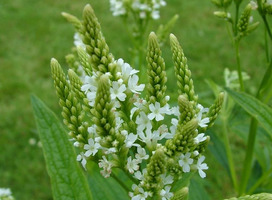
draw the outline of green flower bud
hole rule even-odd
[[[227,19],[227,20],[231,18],[231,14],[223,11],[215,11],[213,14],[218,17],[220,18]]]
[[[184,187],[182,188],[176,192],[171,200],[186,200],[188,196],[189,192],[189,188],[188,187]]]
[[[84,106],[83,105],[83,110],[88,111],[91,109],[89,105],[88,100],[85,93],[81,91],[82,82],[75,72],[71,69],[68,70],[68,75],[70,82],[71,87],[73,91],[81,101],[82,102]]]
[[[61,13],[64,18],[75,27],[76,31],[82,34],[82,29],[83,27],[81,21],[76,17],[70,14],[63,12]]]
[[[268,200],[272,199],[272,194],[266,193],[259,193],[261,194],[248,195],[236,198],[237,197],[235,197],[228,199],[224,199],[227,200]]]
[[[92,70],[91,66],[89,62],[90,57],[89,56],[82,47],[78,46],[77,48],[78,58],[79,56],[79,61],[83,68],[86,74],[90,76],[92,75]]]
[[[160,103],[161,107],[163,107],[166,103],[165,96],[167,77],[166,79],[165,65],[164,60],[161,56],[161,52],[157,38],[157,37],[154,32],[151,32],[149,36],[148,47],[147,60],[148,66],[147,75],[148,73],[149,82],[147,86],[147,98],[146,98],[149,103],[155,103],[156,101]]]
[[[149,191],[151,190],[156,191],[157,188],[160,184],[161,180],[160,175],[165,173],[166,167],[166,156],[162,148],[159,149],[158,148],[152,156],[147,166],[147,174],[144,180],[145,184],[145,186]]]
[[[53,58],[51,61],[51,69],[55,87],[57,91],[57,94],[60,100],[60,104],[62,108],[62,115],[64,118],[64,123],[71,131],[70,135],[77,136],[77,135],[82,134],[83,141],[87,141],[88,138],[87,127],[85,127],[85,131],[81,131],[81,133],[79,132],[78,128],[82,125],[82,121],[84,114],[84,113],[81,108],[81,106],[76,97],[75,98],[75,93],[71,90],[71,86],[67,81],[65,77],[65,75],[59,63]]]
[[[94,108],[93,108],[92,112],[93,116],[92,121],[96,124],[97,128],[97,134],[101,136],[102,137],[106,137],[110,135],[113,137],[108,137],[108,138],[105,143],[106,143],[106,147],[111,147],[111,143],[116,139],[115,136],[115,127],[116,125],[115,116],[112,110],[113,106],[110,95],[110,88],[109,79],[108,75],[101,75],[99,79],[97,91]]]
[[[215,102],[209,109],[209,113],[208,111],[207,118],[208,116],[210,121],[208,127],[206,127],[207,129],[213,126],[214,122],[216,119],[222,107],[222,106],[224,99],[224,94],[222,91],[222,94],[221,92],[215,101]]]
[[[175,66],[175,73],[177,78],[178,94],[181,95],[185,94],[187,96],[188,100],[193,102],[193,103],[195,107],[198,97],[195,95],[193,81],[191,77],[191,72],[188,67],[187,62],[187,60],[179,43],[176,37],[172,34],[171,33],[170,38],[171,47],[173,54],[173,58]]]
[[[194,118],[192,120],[187,123],[183,126],[178,125],[176,132],[176,133],[173,139],[167,140],[165,145],[166,149],[165,150],[167,155],[171,157],[175,155],[177,151],[178,152],[183,153],[190,152],[195,148],[194,139],[197,135],[197,131],[196,130],[198,126],[198,120]]]
[[[100,25],[97,18],[94,13],[94,12],[92,8],[89,4],[85,6],[83,13],[83,34],[84,38],[83,41],[85,43],[87,52],[90,56],[90,59],[93,69],[98,72],[104,73],[109,72],[108,65],[113,62],[114,58],[113,57],[109,52],[109,48],[102,34]]]
[[[250,15],[253,8],[254,10],[254,6],[252,4],[248,4],[244,10],[238,21],[237,27],[239,32],[244,33],[247,29],[249,23]]]
[[[179,124],[182,125],[183,125],[190,121],[194,116],[195,115],[195,111],[194,111],[192,103],[188,100],[186,95],[181,95],[178,97],[179,113],[180,111]]]

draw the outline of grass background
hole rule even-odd
[[[0,187],[10,187],[15,197],[20,200],[39,199],[43,200],[52,199],[49,178],[47,174],[41,148],[29,144],[29,138],[38,138],[30,102],[30,96],[33,92],[44,101],[51,108],[59,114],[58,102],[52,82],[49,63],[51,57],[57,58],[61,64],[65,65],[64,56],[69,53],[73,43],[74,28],[64,20],[60,14],[63,11],[74,14],[79,17],[85,4],[90,3],[94,8],[109,46],[116,58],[130,59],[127,53],[129,39],[121,22],[118,18],[113,18],[109,10],[109,4],[107,0],[80,1],[32,0],[25,1],[21,0],[0,0],[0,7],[0,133]],[[212,15],[216,9],[209,0],[201,1],[171,0],[161,11],[161,18],[156,24],[164,23],[176,13],[181,16],[172,32],[178,37],[188,59],[189,66],[192,72],[196,90],[204,104],[210,100],[211,92],[203,80],[211,79],[218,83],[223,84],[223,71],[226,67],[235,70],[235,56],[224,23]],[[247,82],[246,89],[251,92],[255,91],[265,68],[265,61],[263,37],[263,29],[262,24],[258,30],[245,39],[241,44],[242,68],[252,77],[251,81]],[[229,185],[230,181],[226,177],[222,182],[222,177],[227,176],[219,164],[215,164],[214,158],[210,156],[208,164],[212,170],[208,171],[207,187],[214,199],[231,196],[233,192]],[[173,66],[169,49],[169,43],[162,49],[168,69]],[[246,148],[240,141],[235,140],[232,148]],[[243,158],[243,154],[239,152],[236,156],[237,163]]]

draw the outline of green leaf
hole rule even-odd
[[[111,177],[107,178],[105,178],[100,174],[100,170],[97,164],[95,163],[90,163],[88,166],[88,171],[90,171],[88,178],[89,185],[92,186],[91,189],[93,197],[96,200],[108,200],[106,199],[113,200],[129,200],[128,192],[122,187],[121,187],[117,181]],[[131,182],[126,180],[127,178],[124,174],[114,171],[115,175],[122,181],[126,184],[129,189],[132,190],[130,187],[132,184]]]
[[[208,130],[207,133],[210,137],[211,138],[211,142],[209,143],[208,148],[211,152],[213,155],[217,160],[227,171],[230,175],[230,171],[227,159],[227,156],[225,146],[219,137],[215,133],[210,130]]]
[[[204,187],[205,183],[205,181],[200,179],[192,179],[190,183],[189,190],[189,200],[209,200],[211,199],[209,195],[206,191]]]
[[[92,199],[91,193],[89,189],[87,180],[78,164],[76,160],[76,155],[73,148],[68,139],[67,133],[58,119],[52,111],[40,100],[37,97],[33,96],[31,98],[35,117],[41,141],[43,146],[43,150],[47,166],[47,170],[51,180],[53,195],[54,199],[59,200],[79,200],[83,199],[90,200]]]
[[[272,138],[272,109],[268,106],[252,96],[249,95],[245,93],[236,92],[228,88],[225,89],[234,100],[237,103],[247,112],[252,116],[258,120],[258,121],[263,127],[270,135],[271,140]]]

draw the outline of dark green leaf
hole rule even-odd
[[[252,96],[249,95],[245,93],[242,93],[236,92],[230,89],[226,88],[226,90],[233,99],[247,112],[252,116],[258,120],[258,121],[270,135],[271,140],[272,138],[272,110],[271,108]]]
[[[53,195],[54,199],[59,200],[91,200],[92,198],[88,185],[86,178],[83,173],[78,164],[76,160],[76,155],[73,148],[68,139],[67,133],[53,112],[40,100],[37,97],[33,96],[31,97],[35,117],[41,141],[43,146],[43,150],[47,166],[47,170],[51,180]]]
[[[105,178],[99,173],[100,169],[99,169],[97,164],[93,163],[89,165],[92,167],[87,169],[91,169],[89,174],[88,177],[89,185],[91,186],[91,190],[93,195],[93,198],[96,200],[129,200],[128,192],[118,184],[119,183],[112,178],[113,177]],[[126,183],[128,182],[127,187],[131,190],[130,186],[132,186],[130,182],[125,180],[127,177],[123,174],[119,172],[119,173],[114,172],[118,178],[122,181]]]

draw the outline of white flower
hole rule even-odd
[[[136,106],[131,109],[130,119],[132,119],[133,116],[136,111],[140,109],[144,108],[145,104],[147,103],[146,100],[138,98],[136,102],[133,104]]]
[[[132,133],[128,134],[130,135],[126,135],[125,143],[127,148],[131,148],[133,146],[140,146],[138,144],[134,144],[138,137],[138,136]]]
[[[116,121],[116,130],[120,130],[119,129],[122,125],[124,121],[123,120],[121,117],[117,116],[115,117]],[[114,112],[117,113],[119,112]]]
[[[201,156],[201,158],[200,156],[197,162],[196,168],[198,169],[199,174],[201,178],[205,178],[206,177],[206,173],[202,170],[207,170],[208,168],[208,167],[206,163],[201,163],[205,160],[205,156]]]
[[[72,144],[76,147],[80,147],[80,143],[77,141],[76,141]]]
[[[88,140],[88,144],[86,144],[84,145],[84,149],[87,150],[84,155],[87,157],[89,157],[91,155],[93,156],[97,153],[100,148],[101,147],[99,143],[95,143],[93,139],[91,138],[89,139]]]
[[[105,156],[102,156],[103,160],[102,159],[98,160],[100,161],[98,164],[100,168],[102,168],[104,169],[99,172],[106,178],[108,178],[110,175],[112,170],[111,169],[113,165],[110,161],[107,160]]]
[[[154,10],[152,13],[152,18],[155,19],[155,20],[160,18],[160,15],[158,10]]]
[[[8,188],[0,188],[0,197],[3,197],[12,195],[11,190]]]
[[[250,3],[252,10],[256,10],[258,7],[257,3],[254,1],[250,1]]]
[[[173,138],[173,135],[172,134],[168,132],[168,127],[164,124],[160,126],[157,131],[159,132],[160,137],[159,141],[160,140],[164,138],[169,139]]]
[[[134,159],[132,161],[131,155],[127,160],[127,168],[130,173],[133,174],[134,172],[135,171],[139,169],[138,160]]]
[[[108,154],[116,153],[117,151],[118,150],[114,147],[110,147],[112,148],[104,148],[105,152],[105,154],[109,155]]]
[[[194,143],[197,144],[198,144],[206,140],[207,138],[208,137],[203,134],[205,133],[201,133],[197,135],[194,139]]]
[[[118,0],[110,0],[110,9],[112,12],[113,16],[117,16],[124,15],[126,12],[126,10],[123,4],[123,1],[121,0],[122,1]]]
[[[128,89],[130,89],[133,93],[140,94],[139,90],[140,91],[144,91],[143,90],[145,86],[144,84],[137,85],[138,83],[139,77],[136,75],[131,75],[133,76],[129,77],[128,84]]]
[[[150,104],[149,106],[149,110],[152,112],[149,114],[148,113],[148,117],[151,121],[152,120],[155,118],[156,121],[160,121],[164,119],[163,115],[161,115],[165,113],[165,109],[164,107],[162,108],[161,109],[160,104],[159,102],[155,102],[155,106],[154,104]]]
[[[81,88],[82,91],[86,93],[89,91],[97,91],[97,86],[96,77],[95,75],[93,76],[85,76],[84,82]]]
[[[137,115],[136,122],[137,126],[138,124],[137,129],[138,131],[142,131],[146,128],[147,129],[151,129],[152,127],[151,121],[149,119],[146,114],[145,114],[142,110],[138,116]]]
[[[123,84],[118,83],[117,81],[113,81],[112,83],[112,87],[110,88],[111,98],[112,100],[113,98],[113,100],[117,98],[121,101],[125,101],[126,95],[124,92],[126,90],[126,86]]]
[[[125,82],[129,77],[130,76],[139,72],[139,71],[134,69],[127,63],[125,63],[123,59],[117,59],[119,60],[115,61],[118,67],[119,66],[121,68],[122,74],[122,78]]]
[[[173,107],[172,106],[171,112],[172,110],[172,114],[178,117],[180,116],[179,107],[177,106]]]
[[[198,125],[203,128],[203,127],[207,127],[209,125],[207,125],[210,121],[208,117],[202,119],[202,117],[203,113],[207,113],[209,110],[209,108],[204,108],[200,103],[199,105],[198,103],[197,108],[199,108],[199,111],[197,115]]]
[[[166,176],[166,174],[162,174],[161,176],[163,184],[164,185],[169,185],[173,183],[174,181],[174,177],[170,175]]]
[[[193,162],[193,160],[191,157],[190,159],[191,153],[187,152],[184,156],[184,154],[181,154],[179,162],[179,164],[182,168],[183,172],[190,172],[190,166]]]
[[[134,173],[134,177],[139,180],[142,181],[144,180],[144,177],[147,172],[147,171],[146,167],[145,170],[144,168],[142,172],[140,171],[138,171]]]
[[[154,132],[151,131],[151,129],[147,129],[146,128],[145,133],[143,131],[139,131],[138,134],[141,140],[149,146],[149,147],[155,145],[160,138],[159,132],[158,131]]]
[[[130,193],[131,200],[144,200],[148,198],[148,196],[152,196],[150,192],[146,192],[143,190],[144,189],[134,184],[132,186],[133,191],[137,191],[137,194],[134,195],[133,193]]]
[[[98,136],[96,130],[97,127],[96,124],[91,125],[93,126],[88,127],[87,131],[88,131],[90,137],[97,137]]]
[[[87,165],[86,157],[82,151],[77,157],[77,159],[76,157],[77,161],[81,162],[82,165],[85,170],[86,170],[86,163]]]
[[[170,186],[166,186],[165,188],[161,190],[160,194],[162,198],[162,200],[167,200],[171,199],[174,195],[171,191],[170,193],[171,187]]]
[[[85,50],[86,48],[86,47],[81,38],[79,34],[80,33],[75,33],[74,36],[74,44],[76,47],[80,47]]]
[[[149,157],[148,153],[147,155],[145,149],[140,147],[141,146],[137,147],[137,154],[135,155],[136,159],[140,162],[143,160],[147,160]]]

